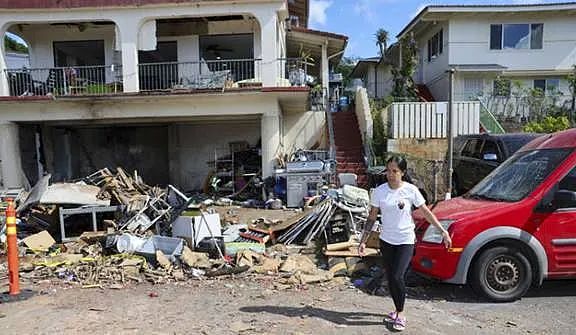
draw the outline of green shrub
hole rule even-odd
[[[566,116],[560,116],[556,117],[552,116],[546,116],[543,120],[530,122],[523,127],[524,132],[545,133],[551,133],[564,130],[570,128],[570,122]]]

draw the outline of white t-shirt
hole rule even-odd
[[[381,220],[381,226],[380,239],[390,244],[396,245],[407,244],[414,244],[415,240],[415,225],[412,216],[412,205],[419,207],[425,204],[425,200],[417,187],[407,182],[402,182],[401,186],[396,189],[391,189],[387,183],[381,185],[374,190],[371,201],[371,206],[380,208]]]

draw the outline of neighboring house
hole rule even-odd
[[[28,54],[25,54],[13,52],[6,52],[5,56],[6,66],[8,68],[14,69],[21,68],[25,67],[28,68],[30,67],[29,58]]]
[[[211,161],[244,141],[261,153],[261,172],[264,177],[273,175],[277,155],[287,153],[295,147],[306,148],[322,140],[325,133],[325,113],[309,111],[310,88],[304,84],[311,74],[328,91],[330,69],[338,64],[347,43],[346,36],[307,29],[309,0],[187,0],[72,0],[66,1],[0,0],[0,34],[10,32],[22,37],[30,48],[30,67],[24,71],[11,64],[6,54],[0,54],[0,158],[4,187],[19,187],[25,184],[24,175],[33,184],[43,172],[50,172],[55,180],[69,180],[85,176],[99,168],[123,166],[130,172],[135,169],[150,184],[176,184],[184,190],[200,190],[205,184]],[[302,61],[302,49],[311,56]]]
[[[378,99],[382,99],[388,96],[392,89],[392,76],[390,70],[390,64],[381,57],[372,57],[359,60],[350,75],[351,78],[357,78],[362,80],[363,87],[366,89],[369,98]]]
[[[419,64],[415,79],[417,83],[426,85],[437,101],[447,101],[449,88],[447,69],[455,68],[454,95],[455,100],[469,100],[485,94],[513,94],[518,85],[524,88],[539,88],[547,93],[558,90],[565,96],[569,95],[568,82],[564,79],[576,62],[576,3],[559,3],[553,4],[519,5],[465,5],[427,6],[397,35],[398,39],[413,36],[419,48]],[[497,92],[494,91],[494,80],[499,77],[503,78],[504,88],[499,86]]]

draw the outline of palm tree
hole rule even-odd
[[[387,46],[387,44],[389,37],[389,33],[385,29],[381,28],[377,30],[375,34],[376,44],[379,48],[381,57],[384,57]]]

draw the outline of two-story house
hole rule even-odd
[[[325,139],[325,113],[309,111],[310,81],[327,89],[329,81],[329,69],[339,62],[347,42],[346,36],[307,29],[309,0],[70,0],[64,1],[0,0],[0,35],[10,32],[22,38],[29,46],[29,68],[7,68],[4,49],[0,54],[0,160],[4,187],[19,187],[34,182],[45,172],[52,173],[54,180],[70,180],[84,176],[100,168],[121,166],[130,171],[137,170],[148,183],[175,184],[185,190],[201,189],[207,178],[208,164],[216,155],[229,154],[241,142],[260,151],[261,174],[265,177],[273,175],[276,158],[294,148],[306,148]]]
[[[417,83],[426,85],[437,101],[447,101],[449,92],[449,78],[447,71],[451,68],[455,69],[453,97],[457,100],[466,100],[473,99],[483,94],[491,94],[496,91],[510,92],[515,87],[538,88],[547,93],[553,90],[562,92],[565,96],[570,94],[566,77],[576,62],[576,3],[567,3],[523,5],[434,5],[425,7],[397,36],[399,40],[405,37],[414,38],[418,46],[419,54],[419,63],[415,78]]]

